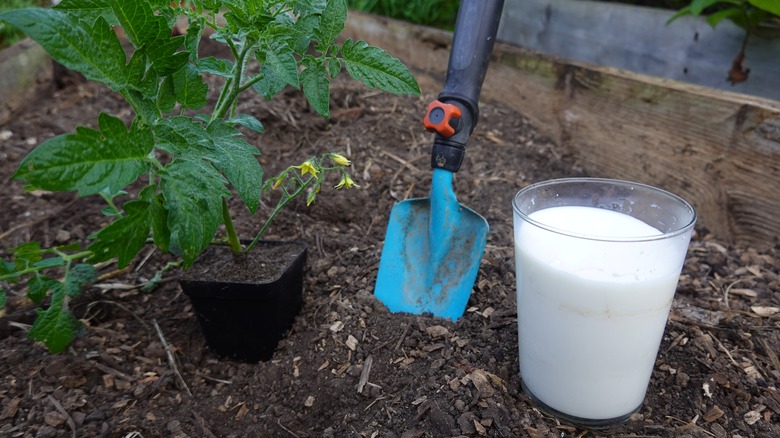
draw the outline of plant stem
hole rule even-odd
[[[38,272],[46,268],[44,267],[34,266],[19,271],[15,271],[5,275],[0,276],[0,281],[5,281],[13,279],[17,279],[25,275]],[[70,265],[71,261],[92,256],[92,251],[87,250],[76,253],[68,255],[69,254],[64,254],[58,251],[53,251],[60,256],[67,265]]]
[[[227,199],[223,198],[222,201],[222,209],[223,219],[225,226],[228,238],[229,245],[231,250],[234,254],[240,254],[242,250],[238,237],[235,230],[230,212],[228,206]]]
[[[256,244],[263,235],[270,224],[280,211],[292,200],[302,193],[312,182],[318,179],[313,177],[305,181],[301,181],[301,185],[296,191],[291,194],[287,194],[280,199],[276,206],[259,231],[251,243],[246,247],[246,252],[249,252]]]
[[[233,77],[229,78],[218,100],[211,118],[212,121],[224,117],[233,105],[241,90],[241,83],[246,62],[246,57],[250,50],[252,45],[245,41],[236,60]]]

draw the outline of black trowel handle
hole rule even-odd
[[[459,169],[463,159],[466,143],[478,120],[478,104],[480,92],[489,63],[496,37],[504,0],[461,0],[456,23],[445,85],[437,100],[430,104],[423,124],[430,130],[437,132],[433,147],[432,167],[445,169],[455,172]]]

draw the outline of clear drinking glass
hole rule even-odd
[[[644,399],[696,218],[694,208],[682,198],[657,188],[632,182],[593,178],[568,178],[543,182],[523,188],[513,199],[517,289],[520,373],[524,389],[542,409],[568,422],[589,427],[606,427],[625,420],[639,409]]]

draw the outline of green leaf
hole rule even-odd
[[[341,62],[338,58],[334,57],[327,57],[327,69],[331,79],[335,79],[341,71],[341,66],[342,68]]]
[[[161,83],[158,91],[157,100],[157,105],[160,111],[164,113],[169,113],[173,111],[176,103],[176,96],[174,88],[173,78],[169,75],[164,78]]]
[[[214,154],[211,158],[219,170],[224,173],[250,211],[254,213],[258,207],[262,189],[263,171],[256,157],[260,153],[259,150],[245,141],[239,131],[225,123],[216,121],[209,126],[209,131],[214,141],[215,149]]]
[[[168,213],[164,206],[164,199],[161,193],[157,193],[157,186],[149,186],[141,192],[142,199],[149,201],[149,213],[151,218],[153,238],[154,242],[161,251],[168,252],[170,247],[170,230],[168,226]]]
[[[155,14],[150,4],[144,1],[106,0],[121,25],[130,42],[138,49],[144,50],[160,75],[164,76],[179,70],[188,61],[189,53],[185,52],[176,52],[176,50],[184,44],[184,36],[171,37],[171,30],[164,16]]]
[[[693,0],[690,4],[690,11],[693,16],[697,16],[701,15],[704,10],[714,5],[725,2],[722,0]]]
[[[292,86],[298,88],[299,84],[298,69],[298,65],[296,60],[293,55],[293,50],[287,44],[278,42],[269,44],[269,48],[266,54],[266,63],[274,72],[277,77]]]
[[[769,12],[774,15],[780,17],[780,2],[777,0],[748,0],[749,3],[755,7],[763,10]]]
[[[264,132],[264,128],[261,122],[256,118],[248,114],[240,114],[230,118],[226,122],[233,125],[237,124],[245,127],[252,130],[260,133]]]
[[[97,281],[98,276],[96,268],[89,264],[77,264],[67,271],[64,282],[64,291],[68,296],[73,297],[77,296],[84,287]]]
[[[155,128],[155,134],[157,138],[157,147],[174,155],[191,153],[192,154],[201,155],[205,154],[214,149],[213,142],[208,133],[202,125],[195,120],[184,116],[177,116],[163,119]]]
[[[101,229],[96,235],[97,240],[88,247],[93,253],[89,263],[97,263],[118,257],[117,265],[119,269],[126,267],[135,257],[145,244],[152,226],[149,209],[151,205],[145,201],[136,200],[125,202],[124,209],[126,215],[118,219]]]
[[[722,21],[742,14],[744,10],[740,7],[733,7],[731,8],[724,9],[709,15],[706,18],[707,23],[713,28],[714,28]]]
[[[58,287],[60,283],[46,276],[36,276],[28,279],[28,289],[27,296],[32,302],[37,303],[41,302],[47,295],[48,291]]]
[[[401,62],[378,47],[371,46],[361,40],[353,43],[350,38],[342,44],[341,53],[347,71],[353,78],[361,81],[369,87],[397,94],[411,94],[418,95],[420,91],[419,86],[411,73]]]
[[[15,264],[19,270],[27,269],[36,263],[42,260],[42,250],[39,243],[34,241],[32,242],[27,242],[12,249]]]
[[[110,25],[115,25],[120,24],[110,7],[104,0],[62,0],[53,8],[67,13],[93,24],[100,17],[104,18]]]
[[[19,29],[42,45],[53,58],[70,69],[81,72],[87,78],[107,85],[114,90],[120,90],[127,86],[128,82],[125,69],[126,55],[115,33],[109,26],[105,19],[98,17],[93,26],[84,21],[78,20],[67,13],[57,9],[17,9],[0,13],[0,21],[5,21]]]
[[[37,341],[43,342],[51,353],[58,353],[64,351],[73,341],[80,326],[79,322],[73,315],[67,307],[64,288],[61,283],[57,283],[53,291],[50,307],[44,311],[37,309],[38,316],[27,336]]]
[[[202,17],[199,16],[200,19],[194,20],[191,19],[185,37],[185,48],[190,57],[189,59],[191,63],[198,63],[198,52],[199,46],[202,36],[204,26]]]
[[[124,96],[136,111],[141,120],[146,124],[154,126],[161,117],[161,113],[156,101],[156,96],[144,96],[140,91],[129,89],[125,91]]]
[[[0,309],[2,309],[6,306],[7,302],[7,296],[4,288],[0,287]]]
[[[208,85],[203,80],[201,76],[193,65],[189,64],[186,67],[177,71],[173,75],[174,89],[177,99],[185,108],[198,109],[204,106],[207,102]]]
[[[15,272],[15,267],[14,263],[8,262],[10,261],[0,259],[0,277],[4,277],[11,274]]]
[[[311,60],[306,63],[306,69],[301,72],[301,82],[303,86],[303,91],[306,98],[314,110],[325,117],[329,117],[330,83],[326,68],[315,60]]]
[[[347,18],[347,0],[329,0],[321,15],[319,25],[315,31],[315,35],[319,44],[317,50],[323,51],[333,44],[337,37],[345,27],[345,22]]]
[[[200,73],[207,73],[227,78],[232,76],[232,72],[235,64],[232,61],[224,59],[212,57],[205,57],[197,61],[197,71]]]
[[[55,137],[41,144],[23,159],[13,178],[25,180],[30,186],[53,191],[64,191],[77,190],[80,196],[95,194],[106,188],[112,191],[119,191],[134,181],[147,170],[146,158],[153,148],[153,138],[149,129],[133,125],[129,132],[121,120],[102,112],[99,117],[100,131],[80,127],[75,134],[68,134]]]
[[[164,206],[168,212],[168,226],[170,230],[170,251],[183,258],[185,267],[190,266],[210,242],[222,221],[222,198],[230,198],[230,193],[225,186],[226,182],[222,176],[212,165],[201,160],[180,158],[170,163],[161,173],[162,181],[161,187],[164,199]]]
[[[262,79],[254,83],[252,87],[256,92],[263,96],[266,100],[270,100],[274,96],[284,89],[287,84],[286,81],[279,77],[270,66],[264,64],[261,69]]]
[[[314,35],[314,31],[320,22],[320,16],[321,8],[315,13],[299,16],[297,20],[293,20],[290,16],[283,14],[277,15],[273,26],[270,27],[267,34],[269,41],[282,41],[287,43],[297,54],[302,55],[306,52]]]
[[[690,5],[680,9],[671,17],[666,21],[665,25],[668,25],[682,17],[687,15],[691,15],[691,9]]]
[[[42,269],[56,267],[60,267],[65,265],[65,260],[61,257],[51,257],[40,260],[32,265],[36,268]]]

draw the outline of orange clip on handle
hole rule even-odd
[[[423,125],[427,130],[438,133],[444,137],[450,137],[454,135],[460,118],[462,114],[460,109],[457,105],[443,103],[437,100],[429,104],[426,115],[423,121]]]

